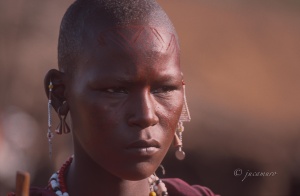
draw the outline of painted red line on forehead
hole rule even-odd
[[[139,27],[135,28],[131,28],[126,30],[133,32],[134,33],[132,37],[131,38],[126,36],[123,30],[125,29],[123,27],[121,30],[121,28],[116,31],[119,36],[120,36],[129,43],[131,44],[134,43],[134,40],[138,39],[138,38],[144,29],[144,27]]]
[[[156,28],[151,27],[147,26],[116,26],[107,29],[101,32],[97,40],[100,46],[106,46],[111,43],[118,45],[123,48],[129,49],[134,47],[134,44],[139,43],[137,42],[141,39],[146,44],[151,44],[151,42],[146,43],[149,40],[154,37],[155,37],[160,44],[161,44],[160,48],[160,52],[164,47],[164,45],[169,39],[169,42],[166,49],[164,50],[166,51],[170,50],[171,52],[172,53],[178,49],[178,44],[174,34],[172,33],[161,30],[159,30]],[[165,39],[163,37],[159,31],[163,31]]]
[[[158,31],[156,31],[158,30],[154,28],[150,28],[158,40],[159,40],[164,43],[165,43],[162,37]]]
[[[173,46],[174,40],[174,35],[171,35],[171,37],[170,41],[166,50],[168,50]]]
[[[141,28],[139,32],[138,30],[138,34],[134,40],[133,43],[137,43],[136,42],[139,38],[142,33],[142,32],[144,29],[145,28]]]

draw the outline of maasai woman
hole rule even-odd
[[[189,121],[189,115],[186,105],[185,99],[183,78],[180,66],[180,62],[178,38],[174,28],[166,14],[154,0],[78,0],[69,7],[62,20],[58,45],[58,62],[59,70],[50,70],[45,77],[45,87],[49,101],[49,110],[53,107],[60,118],[61,122],[56,131],[59,135],[71,131],[73,135],[74,154],[58,171],[51,176],[47,188],[31,188],[31,195],[96,196],[126,196],[169,195],[173,196],[186,195],[214,195],[209,189],[198,185],[192,187],[180,179],[165,179],[161,180],[154,174],[167,152],[174,138],[179,149],[176,156],[180,159],[184,158],[184,153],[181,149],[180,134],[183,130],[182,121]],[[71,117],[72,126],[71,130],[65,120],[68,113]],[[50,145],[52,134],[50,118],[48,134]]]

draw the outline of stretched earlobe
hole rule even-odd
[[[51,99],[51,103],[52,107],[54,108],[56,112],[58,112],[58,108],[62,106],[65,100],[66,100],[64,94],[65,89],[64,80],[64,73],[61,72],[55,69],[52,69],[47,72],[47,73],[44,80],[44,86],[46,94],[47,97]],[[51,94],[51,98],[49,96],[49,85],[51,81],[53,87],[52,90]]]
[[[47,135],[49,147],[49,156],[51,160],[52,154],[52,140],[54,136],[53,132],[52,131],[52,108],[54,108],[58,114],[60,121],[58,128],[54,131],[59,134],[65,133],[69,133],[70,129],[66,122],[67,112],[68,114],[69,109],[68,105],[64,96],[65,91],[64,78],[64,74],[58,70],[52,69],[46,74],[44,81],[44,85],[47,97],[48,97],[48,128]]]

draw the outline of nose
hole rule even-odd
[[[157,114],[156,116],[155,102],[154,104],[155,101],[149,92],[144,92],[139,95],[133,96],[136,97],[132,99],[131,102],[129,110],[131,115],[128,119],[128,122],[129,126],[136,126],[143,129],[144,128],[156,125],[157,124],[159,120]]]

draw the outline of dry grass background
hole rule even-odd
[[[172,152],[168,154],[164,162],[168,177],[180,177],[190,182],[204,185],[223,195],[300,195],[300,103],[300,3],[296,1],[261,1],[233,0],[229,1],[187,0],[159,0],[174,23],[180,38],[182,54],[182,64],[187,85],[188,99],[192,116],[192,122],[186,126],[184,137],[184,147],[189,155],[184,162],[175,161]],[[59,24],[63,14],[72,1],[28,0],[0,0],[0,171],[0,195],[4,195],[9,190],[13,190],[15,171],[21,169],[30,171],[33,185],[45,185],[51,172],[58,167],[71,153],[71,136],[55,137],[54,159],[50,162],[47,156],[46,131],[46,110],[47,102],[43,88],[43,77],[47,70],[56,66],[56,49]],[[243,183],[241,177],[236,177],[232,174],[237,167],[245,171],[277,171],[277,175],[273,177],[249,177]]]

